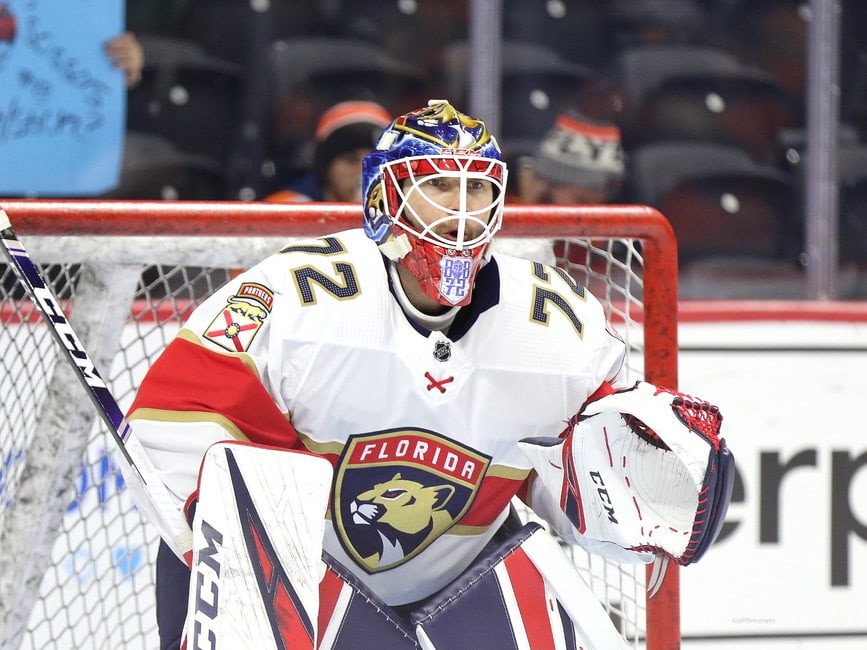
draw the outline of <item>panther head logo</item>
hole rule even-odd
[[[468,446],[432,431],[414,428],[398,428],[350,435],[336,467],[331,504],[331,520],[342,548],[360,568],[371,574],[390,570],[411,561],[444,535],[449,535],[471,508],[490,463],[490,458]]]
[[[408,552],[426,546],[427,542],[437,537],[454,523],[453,516],[444,508],[456,490],[452,485],[445,484],[433,486],[426,486],[418,482],[401,478],[401,473],[397,473],[388,481],[377,484],[371,489],[358,495],[349,506],[353,524],[375,527],[381,542],[381,550],[363,559],[369,565],[381,567],[405,560]]]

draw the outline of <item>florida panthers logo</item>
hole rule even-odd
[[[352,436],[343,453],[337,471],[332,505],[333,521],[339,537],[348,554],[370,574],[400,565],[419,553],[456,523],[470,507],[491,459],[453,441],[428,431],[400,430]]]

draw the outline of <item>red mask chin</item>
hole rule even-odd
[[[470,303],[477,273],[487,262],[485,255],[488,243],[461,252],[445,248],[409,235],[413,241],[411,251],[401,258],[398,263],[409,270],[418,281],[421,289],[430,298],[445,306],[464,306]]]

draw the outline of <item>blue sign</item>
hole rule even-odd
[[[118,185],[125,127],[126,91],[122,73],[111,64],[104,51],[105,43],[124,30],[123,3],[119,0],[0,0],[0,196],[87,196],[107,191]]]

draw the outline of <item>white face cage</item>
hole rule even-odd
[[[447,156],[419,156],[400,159],[383,165],[385,189],[384,204],[386,214],[391,215],[393,224],[423,240],[437,246],[459,251],[475,248],[489,243],[501,226],[504,205],[507,170],[504,162],[494,159],[463,155]]]

